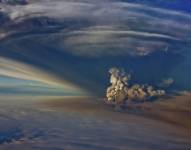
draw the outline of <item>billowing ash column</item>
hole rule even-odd
[[[130,74],[126,74],[124,70],[122,69],[115,68],[111,68],[109,71],[110,75],[111,73],[110,79],[111,87],[110,85],[107,89],[106,95],[108,102],[114,103],[112,102],[114,102],[117,104],[122,104],[127,101],[130,100],[146,100],[151,98],[152,97],[157,97],[165,95],[165,91],[163,90],[156,90],[151,86],[150,86],[135,84],[131,86],[130,86],[128,82],[129,81],[131,77]]]
[[[127,97],[126,96],[128,89],[128,80],[130,79],[130,75],[126,75],[124,71],[125,70],[120,70],[116,68],[111,68],[109,71],[110,75],[111,73],[110,80],[111,86],[107,88],[107,93],[106,95],[109,102],[115,102],[115,101],[119,103],[125,101],[123,100]]]

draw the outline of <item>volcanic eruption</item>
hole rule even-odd
[[[148,100],[155,97],[159,97],[165,95],[165,90],[163,90],[155,89],[153,86],[149,85],[145,85],[135,84],[131,85],[128,83],[131,78],[131,76],[130,74],[126,74],[124,70],[122,69],[115,68],[111,68],[109,71],[110,75],[111,73],[110,80],[111,86],[108,87],[107,90],[106,94],[107,100],[110,103],[123,104],[126,102],[131,101],[143,101]]]

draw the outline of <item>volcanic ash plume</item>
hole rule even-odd
[[[151,86],[135,84],[133,85],[129,85],[128,81],[129,81],[131,77],[130,74],[126,74],[124,70],[116,68],[112,68],[108,71],[111,75],[110,80],[111,86],[108,87],[107,90],[106,96],[108,101],[109,102],[113,103],[114,102],[118,104],[122,104],[127,101],[136,100],[143,101],[149,99],[153,97],[159,97],[165,95],[165,91],[163,90],[156,90]]]

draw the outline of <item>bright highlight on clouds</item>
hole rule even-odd
[[[63,92],[68,93],[66,92],[75,93],[84,93],[86,92],[76,86],[63,80],[64,79],[60,79],[54,75],[53,75],[50,73],[36,68],[30,65],[25,64],[6,58],[0,57],[0,77],[8,77],[13,78],[11,83],[6,81],[6,84],[2,81],[6,79],[2,79],[0,85],[0,86],[9,87],[14,87],[14,85],[18,86],[14,88],[19,88],[19,86],[30,86],[34,88],[42,87],[52,89],[56,88],[57,89],[63,90]],[[20,80],[13,80],[14,78]],[[3,86],[2,84],[3,82]]]

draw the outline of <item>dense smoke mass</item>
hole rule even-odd
[[[131,76],[131,75],[125,73],[124,70],[115,68],[111,68],[109,71],[109,72],[111,75],[110,80],[111,86],[107,88],[107,94],[106,94],[108,102],[114,102],[120,104],[122,104],[126,102],[127,101],[139,100],[140,101],[148,100],[154,97],[158,97],[166,95],[164,90],[155,90],[153,86],[145,85],[141,85],[137,84],[129,85],[128,81],[130,80]]]

